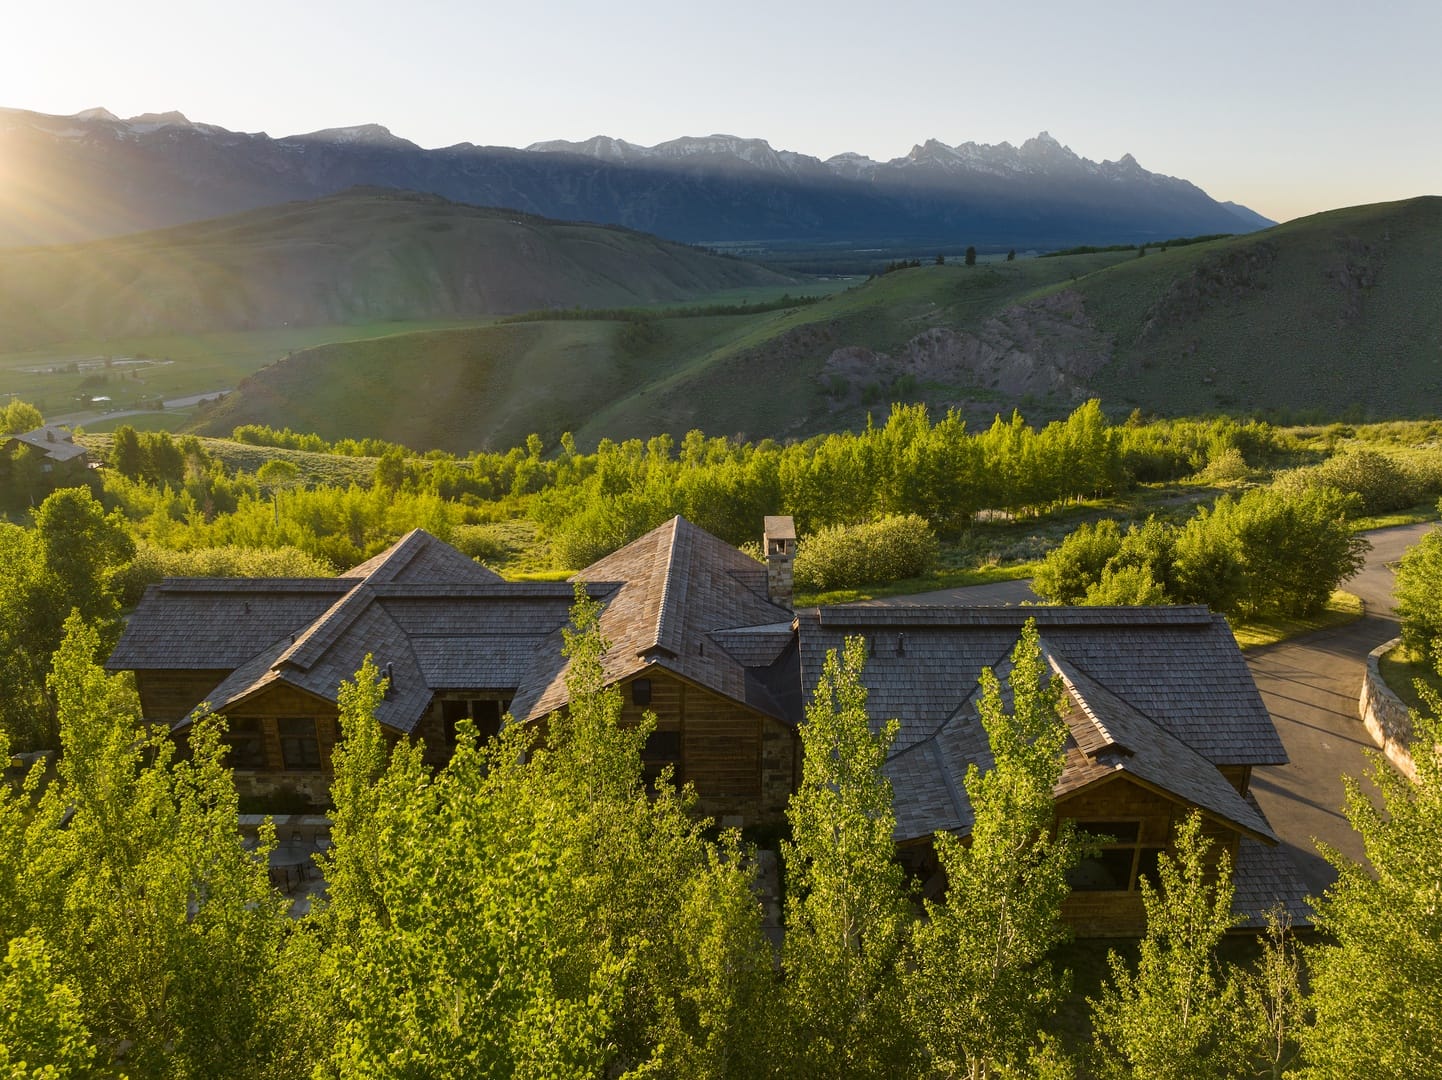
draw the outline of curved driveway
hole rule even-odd
[[[1363,857],[1362,845],[1341,812],[1345,797],[1343,776],[1362,777],[1369,763],[1363,751],[1375,748],[1358,716],[1358,702],[1367,653],[1399,633],[1392,600],[1392,565],[1435,524],[1425,523],[1364,533],[1373,546],[1364,569],[1345,586],[1364,600],[1366,616],[1336,629],[1315,632],[1245,654],[1248,664],[1289,756],[1289,765],[1257,768],[1250,788],[1314,895],[1319,895],[1335,878],[1335,873],[1318,852],[1313,840],[1322,840],[1355,860]],[[1036,599],[1025,580],[871,601],[878,604],[915,602],[989,604],[1011,604]]]
[[[1435,524],[1427,523],[1364,533],[1373,545],[1364,569],[1345,586],[1364,600],[1366,615],[1355,622],[1249,652],[1246,659],[1291,760],[1288,765],[1256,769],[1251,789],[1312,891],[1318,895],[1337,875],[1316,850],[1313,839],[1323,840],[1355,860],[1363,856],[1362,844],[1341,813],[1345,797],[1342,776],[1362,776],[1368,765],[1364,750],[1376,749],[1359,718],[1358,705],[1367,653],[1399,633],[1392,598],[1393,573],[1390,567]]]

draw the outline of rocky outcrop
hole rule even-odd
[[[1014,305],[983,322],[976,333],[941,327],[931,328],[911,339],[895,356],[855,346],[833,350],[820,373],[821,384],[832,397],[865,397],[872,386],[888,392],[899,385],[904,389],[939,388],[942,397],[961,403],[978,394],[1016,399],[1026,396],[1071,402],[1089,397],[1089,379],[1112,358],[1112,342],[1087,318],[1081,296],[1068,289],[1024,304]]]

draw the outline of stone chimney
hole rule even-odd
[[[772,603],[790,610],[793,606],[793,563],[796,551],[796,535],[793,517],[788,516],[765,516],[764,521],[763,545],[766,559],[768,596]]]

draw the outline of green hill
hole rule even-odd
[[[7,353],[45,343],[283,327],[465,318],[541,309],[625,306],[683,301],[732,288],[784,284],[794,280],[761,267],[621,228],[552,221],[508,210],[482,209],[413,193],[361,190],[309,202],[272,207],[201,223],[87,244],[0,251],[0,337]]]
[[[637,325],[598,320],[530,323],[386,338],[309,350],[257,374],[203,421],[203,430],[217,434],[245,421],[317,431],[326,437],[373,435],[422,447],[507,446],[533,430],[549,438],[571,429],[582,442],[689,430],[778,437],[858,425],[896,399],[959,408],[976,423],[1020,405],[1030,418],[1064,414],[1088,396],[1099,396],[1115,415],[1137,408],[1165,415],[1262,412],[1295,419],[1412,417],[1442,412],[1442,309],[1434,294],[1442,273],[1442,198],[1424,198],[1321,214],[1249,236],[1160,249],[959,265],[928,265],[889,273],[808,306],[750,315],[685,318],[659,314]]]

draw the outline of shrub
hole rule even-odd
[[[232,545],[183,551],[169,550],[141,540],[132,560],[115,573],[113,580],[123,606],[131,607],[138,603],[146,587],[169,577],[333,577],[334,569],[325,562],[294,547],[252,548]]]
[[[799,587],[816,591],[884,583],[920,575],[930,568],[937,554],[937,539],[924,518],[914,514],[888,516],[871,523],[823,528],[799,540],[795,564],[795,581]]]
[[[1282,492],[1292,494],[1303,490],[1327,487],[1358,497],[1356,513],[1374,515],[1407,508],[1415,504],[1419,497],[1419,486],[1410,471],[1388,456],[1371,450],[1359,450],[1334,457],[1317,466],[1283,472],[1275,478],[1273,487]]]
[[[1061,544],[1046,556],[1033,579],[1032,588],[1046,602],[1054,604],[1078,604],[1084,601],[1090,587],[1099,581],[1108,563],[1119,551],[1122,541],[1120,529],[1114,520],[1104,519],[1093,525],[1083,524],[1065,538]]]
[[[493,565],[504,561],[511,555],[512,549],[497,533],[493,527],[481,524],[462,524],[452,527],[449,538],[450,544],[469,557],[480,561],[488,565]]]
[[[1434,529],[1423,536],[1420,542],[1406,552],[1397,567],[1394,591],[1404,644],[1430,665],[1436,665],[1442,640],[1442,531]]]

